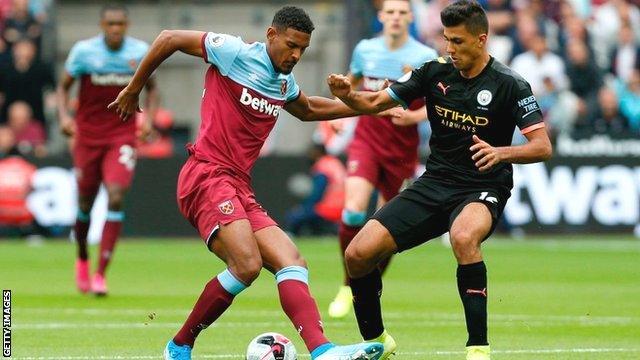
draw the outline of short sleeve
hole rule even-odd
[[[297,83],[293,74],[290,74],[289,78],[287,81],[287,87],[285,95],[285,101],[286,103],[294,101],[300,96],[300,91],[301,91]]]
[[[82,56],[82,50],[80,44],[75,44],[72,48],[65,62],[65,69],[69,75],[75,78],[82,74],[86,72],[85,65],[84,67],[83,60],[85,57]]]
[[[516,79],[515,82],[516,89],[511,92],[515,95],[512,100],[511,113],[510,115],[514,118],[519,129],[520,129],[523,135],[534,130],[544,127],[543,116],[536,99],[532,92],[530,85],[525,81]]]
[[[363,69],[363,57],[362,55],[363,43],[362,41],[358,43],[353,51],[352,57],[350,65],[350,73],[356,77],[362,77]]]
[[[231,35],[208,32],[202,37],[202,48],[205,62],[215,65],[222,75],[227,75],[232,65],[244,43],[240,38]]]
[[[400,78],[396,82],[386,89],[387,92],[392,98],[406,109],[410,103],[414,100],[425,96],[425,92],[423,87],[428,81],[428,70],[431,62],[427,62],[419,68],[405,74]]]
[[[140,62],[148,52],[150,48],[150,46],[148,43],[144,42],[141,41],[140,45],[140,49],[139,60]]]

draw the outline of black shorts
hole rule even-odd
[[[491,229],[485,238],[489,236],[494,230],[510,195],[510,187],[500,185],[488,186],[475,185],[471,186],[452,183],[429,177],[423,175],[411,185],[374,214],[372,218],[378,220],[392,235],[400,252],[415,247],[447,232],[455,219],[467,204],[475,202],[485,204],[491,213],[493,221]]]

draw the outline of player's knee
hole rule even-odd
[[[364,225],[366,221],[366,211],[358,211],[350,210],[345,208],[342,212],[342,221],[345,225],[353,227],[360,227]]]
[[[241,281],[246,285],[250,285],[259,275],[263,265],[262,260],[258,258],[259,259],[245,259],[235,264],[229,266],[230,271]]]
[[[375,263],[371,264],[372,263],[369,258],[357,245],[353,243],[348,246],[345,252],[345,262],[348,272],[351,277],[357,278],[365,275],[369,273],[375,265]]]
[[[457,259],[460,260],[464,260],[475,257],[480,251],[479,246],[480,241],[475,234],[470,231],[466,229],[452,229],[450,233],[451,241],[453,250]]]

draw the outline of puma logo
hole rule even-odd
[[[450,84],[449,86],[445,86],[442,82],[438,82],[437,86],[443,93],[443,95],[446,95],[448,88],[450,88]]]
[[[482,295],[483,297],[487,297],[487,289],[485,288],[481,290],[472,289],[468,289],[466,290],[466,294],[471,295]]]

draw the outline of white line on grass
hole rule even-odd
[[[110,322],[106,323],[94,322],[44,322],[32,323],[34,322],[15,323],[14,328],[20,330],[64,330],[87,329],[97,329],[101,330],[122,329],[178,328],[183,324],[178,322],[163,322],[155,320],[146,320],[138,322]],[[388,326],[394,328],[429,328],[458,327],[463,325],[465,321],[451,319],[449,320],[391,320],[386,322]],[[271,328],[282,326],[284,322],[280,321],[221,321],[214,323],[211,327],[216,328]],[[567,324],[563,322],[558,322],[534,320],[526,321],[491,321],[491,327],[504,327],[508,328],[515,327],[543,327],[547,328],[557,326],[566,326]],[[572,324],[574,326],[592,327],[613,325],[620,326],[625,325],[618,322],[584,322]],[[353,325],[348,322],[334,322],[327,325],[332,328],[348,328]],[[625,324],[633,326],[634,324]]]
[[[156,315],[186,315],[192,310],[188,309],[157,309],[152,311],[145,309],[130,309],[71,308],[17,307],[13,309],[16,313],[35,314],[53,314],[101,316],[125,315],[146,316],[152,312]],[[499,314],[494,313],[489,316],[492,322],[532,321],[598,323],[616,323],[623,324],[640,322],[640,317],[630,316],[552,315]],[[405,311],[388,311],[383,314],[388,319],[423,319],[427,321],[434,320],[463,320],[463,314],[443,313],[432,313]],[[283,312],[278,310],[232,310],[226,315],[229,319],[233,317],[260,316],[270,317],[283,316]]]
[[[603,353],[640,352],[640,349],[618,348],[570,348],[568,349],[527,349],[495,350],[491,352],[495,354],[552,354],[571,353],[575,354],[584,353]],[[162,357],[158,355],[122,356],[66,356],[20,357],[14,357],[15,360],[134,360],[159,359]],[[413,356],[443,356],[463,354],[465,352],[459,351],[420,351],[416,352],[400,352],[396,355]],[[244,354],[218,354],[214,355],[202,355],[194,356],[195,359],[212,359],[235,358],[243,358]],[[309,357],[309,354],[300,354],[299,357]]]

